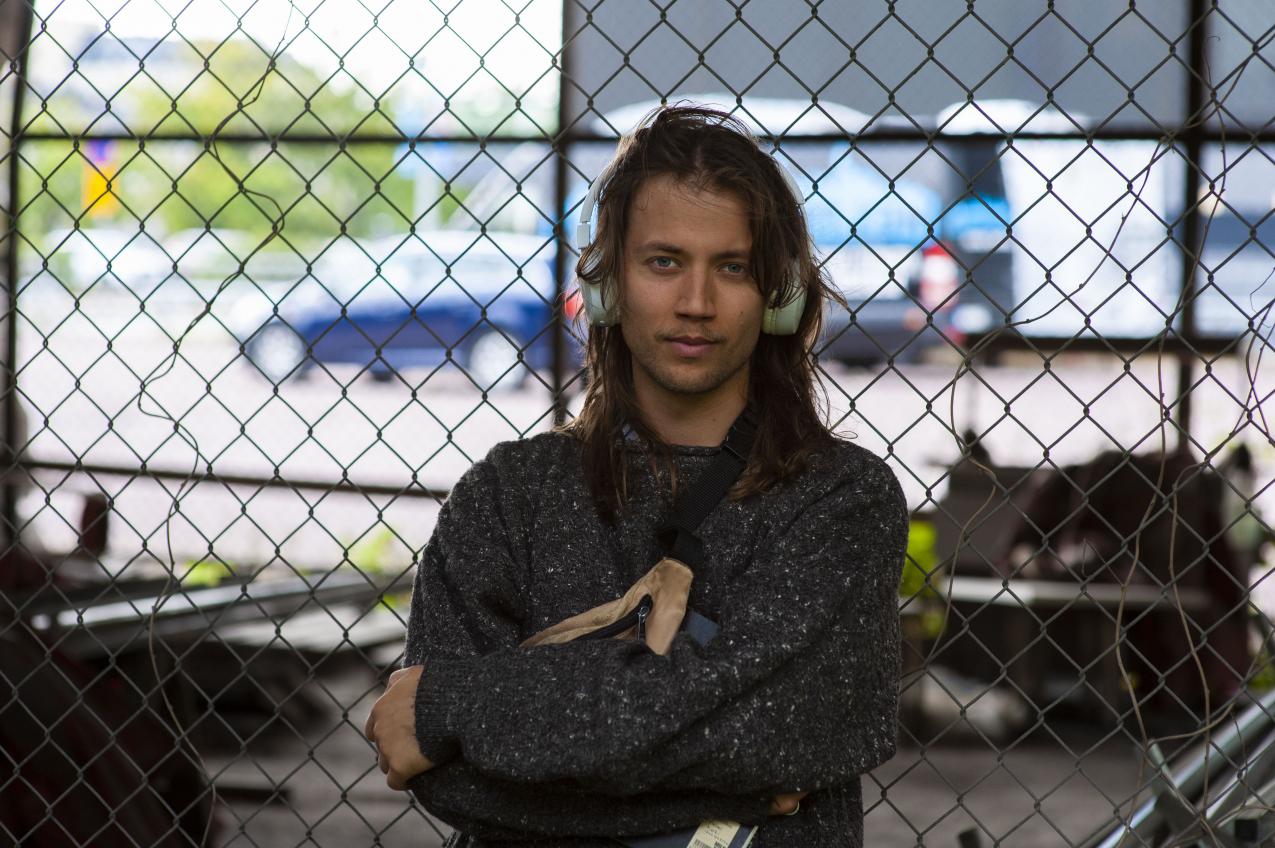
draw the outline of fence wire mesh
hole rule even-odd
[[[892,463],[913,515],[899,598],[904,638],[900,754],[864,779],[868,845],[1236,845],[1275,834],[1275,739],[1269,482],[1275,455],[1263,403],[1275,252],[1275,27],[1262,0],[1163,3],[496,0],[359,1],[0,0],[6,204],[0,661],[0,842],[35,845],[441,845],[450,829],[385,784],[360,729],[401,651],[413,568],[451,484],[495,443],[541,432],[578,411],[583,382],[569,240],[586,190],[622,134],[655,104],[683,99],[725,106],[750,125],[799,183],[820,258],[851,307],[829,311],[817,350],[833,423]]]

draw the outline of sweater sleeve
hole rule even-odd
[[[430,813],[464,832],[483,839],[508,840],[535,838],[613,838],[645,835],[693,827],[709,819],[724,819],[750,824],[766,822],[770,797],[730,796],[701,790],[652,792],[620,797],[590,792],[570,781],[542,784],[515,783],[488,776],[463,760],[456,760],[417,776],[408,784]]]
[[[906,545],[907,509],[897,480],[883,461],[871,456],[854,473],[799,511],[732,585],[716,638],[706,647],[679,633],[667,657],[657,655],[635,640],[595,640],[532,648],[506,647],[480,657],[443,657],[425,665],[417,694],[417,732],[431,750],[459,751],[480,771],[502,780],[535,783],[567,780],[615,795],[682,788],[741,794],[810,790],[844,782],[888,759],[894,753],[900,657],[897,588]]]
[[[409,616],[404,665],[422,664],[428,669],[437,663],[470,660],[520,643],[520,585],[519,522],[499,505],[496,468],[485,461],[475,464],[455,486],[439,513],[438,521],[417,570]],[[635,796],[618,805],[616,798],[566,781],[538,784],[501,780],[460,759],[457,739],[417,734],[423,752],[436,766],[409,781],[409,788],[427,810],[448,824],[483,838],[498,839],[646,834],[692,826],[708,818],[725,818],[755,824],[766,819],[770,796],[732,796],[710,791]]]

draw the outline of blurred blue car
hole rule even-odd
[[[440,366],[450,360],[460,366],[480,390],[521,386],[531,371],[550,368],[554,246],[551,240],[517,234],[437,231],[367,243],[339,240],[312,264],[310,273],[281,294],[244,307],[236,324],[247,358],[271,382],[278,383],[322,364],[350,364],[385,379],[404,368]],[[583,350],[568,322],[567,343],[568,363],[578,367]]]
[[[966,335],[993,331],[1013,308],[1012,242],[1005,233],[1012,219],[1001,165],[1002,141],[960,135],[982,128],[944,119],[945,134],[930,142],[876,140],[871,131],[879,122],[843,106],[753,97],[745,117],[757,133],[769,126],[794,134],[780,159],[799,184],[818,257],[850,308],[829,307],[816,354],[850,364],[915,361],[930,350],[962,346]],[[547,230],[535,236],[504,232],[434,231],[361,243],[342,238],[314,262],[303,279],[273,298],[262,298],[236,326],[247,357],[273,383],[323,364],[348,364],[385,378],[402,369],[457,363],[481,390],[518,387],[535,371],[551,367],[555,241],[542,214],[535,219]],[[507,174],[501,169],[479,180],[469,197],[486,219],[495,218],[508,196]],[[599,170],[614,149],[608,142],[580,147],[578,160],[590,173]],[[571,319],[566,336],[568,371],[581,367],[584,346]],[[577,179],[563,211],[570,234],[588,184]],[[610,125],[628,128],[654,104],[636,104],[612,115]],[[801,134],[827,135],[864,128],[856,142],[800,141]],[[576,317],[579,295],[573,291],[563,309],[568,320]],[[690,99],[715,103],[713,94]],[[530,153],[543,148],[528,142]]]

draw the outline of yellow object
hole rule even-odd
[[[928,598],[936,594],[932,585],[927,585],[927,579],[933,576],[938,564],[938,557],[936,548],[937,532],[932,522],[914,519],[910,521],[905,559],[899,591],[900,597],[910,597],[920,594]]]
[[[119,200],[114,191],[116,171],[115,165],[100,164],[96,165],[86,159],[82,181],[82,203],[86,213],[91,217],[107,217],[119,209]]]
[[[225,578],[233,576],[233,572],[228,565],[219,561],[202,560],[195,562],[190,562],[185,573],[181,576],[180,581],[183,586],[217,586]]]

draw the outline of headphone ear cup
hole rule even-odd
[[[802,290],[785,305],[768,307],[765,311],[763,318],[762,332],[771,335],[791,335],[796,333],[804,310],[806,293]]]
[[[786,291],[796,291],[787,303],[780,305],[772,305],[767,307],[763,315],[762,333],[773,335],[792,335],[796,333],[804,310],[806,298],[806,289],[801,285],[800,277],[795,267],[787,285],[774,295],[777,300]]]
[[[580,279],[579,284],[586,313],[591,324],[602,326],[612,325],[618,322],[618,311],[614,303],[607,304],[604,291],[614,291],[614,287],[609,279],[605,279],[599,284],[592,284]]]
[[[606,294],[616,292],[612,280],[604,278],[599,284],[592,284],[580,279],[578,283],[582,299],[589,322],[594,325],[603,326],[613,325],[618,322],[618,310],[614,302],[607,305]],[[605,180],[602,175],[591,183],[589,192],[581,209],[581,216],[576,228],[576,243],[578,250],[582,253],[590,247],[594,237],[591,227],[593,217],[597,210],[600,193]]]

